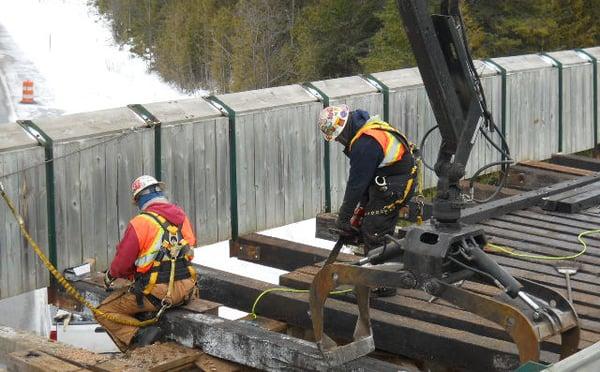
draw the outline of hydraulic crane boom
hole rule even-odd
[[[458,182],[465,174],[465,169],[478,129],[492,117],[487,111],[483,91],[469,52],[458,0],[442,0],[441,14],[431,16],[426,0],[397,0],[397,4],[440,130],[442,141],[435,169],[438,181],[433,217],[428,224],[410,227],[404,239],[400,240],[390,237],[390,243],[369,252],[369,256],[354,264],[335,263],[335,259],[344,240],[343,236],[313,281],[310,293],[310,309],[316,343],[331,365],[338,365],[366,354],[374,349],[369,313],[369,288],[383,286],[422,290],[502,326],[517,345],[521,362],[539,359],[541,341],[560,334],[562,341],[561,358],[576,352],[579,341],[579,326],[577,314],[571,304],[557,292],[528,280],[514,278],[483,251],[486,241],[485,233],[480,228],[460,224],[460,212],[463,203]],[[352,343],[340,347],[323,333],[323,307],[330,291],[343,284],[354,285],[359,314]],[[498,286],[504,290],[503,296],[490,298],[452,285],[464,279],[484,281]]]
[[[415,1],[397,0],[398,7],[430,101],[442,138],[442,143],[435,168],[438,178],[437,197],[434,203],[433,217],[440,222],[457,222],[460,216],[460,190],[457,182],[465,175],[465,169],[473,144],[474,135],[484,118],[484,109],[482,105],[482,90],[468,51],[457,0],[443,1],[440,15],[430,15],[427,1]]]

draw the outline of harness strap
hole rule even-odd
[[[394,211],[396,208],[404,203],[413,186],[415,179],[417,175],[417,166],[413,166],[409,175],[409,179],[408,180],[405,188],[401,197],[389,204],[385,206],[378,210],[372,211],[365,213],[365,215],[373,216],[374,215],[379,215],[388,214]]]

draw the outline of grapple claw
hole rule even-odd
[[[515,342],[519,351],[519,358],[522,363],[539,360],[541,342],[554,336],[560,334],[562,343],[561,348],[561,359],[568,356],[577,351],[579,339],[579,327],[577,315],[571,304],[563,297],[555,291],[524,279],[519,279],[524,288],[523,292],[527,294],[528,300],[534,301],[539,308],[535,310],[519,297],[514,299],[504,295],[493,298],[488,297],[439,281],[441,287],[439,297],[466,310],[502,326]]]

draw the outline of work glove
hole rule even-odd
[[[112,277],[110,273],[110,269],[107,269],[104,274],[104,284],[106,292],[114,290],[111,287],[116,278]]]
[[[335,228],[339,231],[340,237],[351,238],[357,236],[359,232],[357,228],[354,227],[349,219],[342,219],[338,217],[335,224]]]

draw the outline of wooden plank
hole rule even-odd
[[[200,353],[197,351],[193,351],[186,355],[178,355],[177,359],[168,360],[160,362],[154,366],[148,369],[151,372],[156,372],[171,371],[179,367],[185,366],[195,362],[199,357]]]
[[[39,195],[40,190],[36,188],[39,178],[43,177],[43,173],[36,170],[37,166],[27,171],[22,171],[26,168],[30,166],[44,163],[42,158],[36,158],[37,151],[34,147],[16,152],[16,167],[23,172],[18,175],[19,183],[17,204],[19,212],[23,218],[25,225],[35,239],[45,230],[43,225],[38,226],[37,209],[40,200]],[[20,267],[22,270],[22,277],[21,279],[23,290],[27,291],[42,287],[47,285],[47,280],[43,280],[37,258],[33,251],[23,239],[12,242],[22,253]],[[4,246],[6,250],[11,250],[11,246]],[[47,246],[45,239],[43,242]]]
[[[86,371],[90,371],[89,369],[85,369],[57,358],[42,351],[38,350],[24,350],[10,353],[7,362],[19,371],[26,372],[63,372]]]
[[[275,132],[273,127],[280,121],[265,118],[261,115],[250,115],[248,124],[254,133],[261,133],[254,137],[254,155],[252,159],[248,159],[254,168],[256,183],[252,185],[255,192],[256,207],[255,210],[246,212],[252,214],[256,222],[257,227],[264,228],[275,222],[274,220],[267,222],[267,217],[268,211],[274,211],[274,200],[271,199],[271,194],[268,189],[269,184],[271,184],[276,176],[272,172],[272,168],[278,166],[273,163],[269,164],[268,160],[272,155],[273,149],[273,145],[266,145],[272,141],[263,134]]]
[[[119,241],[121,236],[119,230],[119,211],[118,194],[122,192],[119,188],[119,171],[118,169],[120,156],[116,142],[112,141],[105,146],[106,172],[106,222],[107,230],[105,238],[107,242],[107,261],[111,263],[116,251],[116,246]],[[97,265],[97,270],[106,270],[109,266],[104,267]]]
[[[573,167],[544,162],[542,161],[527,160],[519,162],[519,165],[521,165],[538,169],[550,170],[550,171],[562,173],[569,174],[577,176],[587,176],[595,174],[596,172],[584,169]]]
[[[215,315],[218,315],[218,310],[221,304],[211,301],[206,300],[201,298],[195,298],[185,305],[181,306],[181,308],[192,312],[203,313]]]
[[[600,175],[581,177],[567,181],[562,182],[536,190],[531,191],[510,197],[505,198],[474,207],[463,210],[461,214],[461,221],[465,223],[474,223],[517,210],[525,209],[538,204],[543,198],[549,196],[575,188],[584,186],[591,183],[596,182],[600,180]]]
[[[243,370],[239,365],[222,359],[216,358],[207,354],[202,353],[199,357],[195,360],[194,365],[199,368],[203,371],[208,372],[239,372]]]
[[[555,164],[582,169],[586,169],[591,171],[598,172],[600,171],[600,159],[584,156],[573,154],[566,154],[558,153],[552,155],[549,161],[554,164]]]
[[[216,217],[218,220],[218,237],[217,241],[228,240],[231,236],[231,210],[230,206],[231,202],[230,195],[230,158],[229,133],[227,125],[227,121],[224,117],[220,119],[215,119],[214,128],[215,128],[217,145],[216,150],[215,166],[216,172],[216,189],[217,203]]]
[[[535,219],[527,218],[515,215],[504,215],[488,221],[489,222],[498,221],[502,221],[521,224],[524,226],[528,226],[539,229],[535,232],[543,234],[543,231],[554,232],[568,234],[567,236],[560,235],[559,237],[571,241],[577,241],[577,236],[581,233],[585,231],[578,227],[574,227],[556,224],[554,223],[548,223]],[[600,236],[592,234],[586,237],[586,244],[591,247],[600,247]]]
[[[519,165],[510,166],[506,182],[506,186],[512,188],[529,191],[534,190],[551,185],[576,178],[578,176],[548,170],[540,169]]]
[[[489,238],[493,236],[492,242],[497,244],[504,245],[524,251],[538,254],[563,255],[571,255],[580,252],[582,248],[579,244],[556,242],[538,236],[520,232],[516,232],[488,225],[483,226]],[[595,275],[598,273],[598,268],[594,266],[597,265],[599,260],[597,256],[592,256],[586,255],[585,259],[582,263],[582,271]]]
[[[580,211],[600,204],[600,190],[592,190],[567,198],[563,199],[557,202],[557,211],[563,211],[569,213],[576,213]]]
[[[335,226],[335,222],[337,218],[337,215],[332,213],[319,213],[316,217],[316,226],[315,237],[322,239],[333,241],[337,241],[337,235],[330,232],[330,228],[332,228]]]
[[[20,294],[28,290],[23,281],[24,270],[29,269],[22,265],[23,256],[26,248],[26,243],[21,236],[19,226],[17,221],[11,213],[7,211],[5,225],[6,229],[5,232],[7,240],[2,246],[11,248],[6,255],[6,266],[3,268],[8,271],[6,292],[8,297]],[[21,205],[19,195],[19,187],[20,175],[16,174],[3,180],[4,185],[17,210],[21,210]],[[17,154],[13,152],[4,156],[4,174],[12,173],[18,170]]]
[[[230,244],[230,256],[243,260],[248,261],[283,270],[291,271],[303,266],[311,265],[317,262],[323,261],[329,255],[329,251],[308,245],[258,234],[253,233],[242,236],[236,241]],[[344,254],[340,254],[337,259],[353,261],[356,256]]]
[[[576,252],[580,252],[584,248],[577,240],[577,235],[583,231],[579,229],[567,227],[553,228],[549,226],[540,227],[533,222],[529,222],[530,220],[521,218],[514,216],[508,217],[502,216],[495,219],[483,222],[487,226],[492,226],[504,229],[510,229],[516,231],[534,235],[545,238],[549,244],[553,245],[567,243],[575,243],[576,248]],[[600,256],[600,242],[598,237],[591,235],[586,238],[586,243],[588,247],[586,253],[590,255]],[[555,244],[550,243],[551,239]]]
[[[107,195],[106,182],[106,166],[105,151],[104,146],[100,145],[91,148],[81,153],[80,168],[81,216],[82,233],[84,237],[95,237],[92,239],[86,239],[85,243],[82,248],[82,259],[95,258],[97,267],[104,269],[108,266],[112,257],[108,257],[107,226],[106,218],[107,214],[106,195]],[[101,141],[107,140],[105,136],[95,139],[90,139],[86,141],[90,146]]]
[[[548,211],[555,211],[567,213],[576,213],[583,209],[591,207],[597,204],[592,200],[592,203],[586,203],[572,209],[572,204],[577,203],[573,201],[567,201],[567,199],[574,198],[578,196],[591,193],[592,198],[597,194],[600,194],[600,186],[597,182],[593,184],[589,185],[545,198],[541,208]]]
[[[487,252],[494,256],[494,260],[503,266],[524,269],[534,273],[559,277],[564,278],[564,275],[559,273],[558,272],[551,262],[531,259],[532,260],[513,258],[508,255],[501,253]],[[598,283],[598,276],[580,270],[577,274],[571,277],[572,282],[577,281],[584,283],[593,284]],[[520,244],[515,241],[510,241],[506,240],[507,244],[511,244],[511,248],[517,249],[520,252],[527,252],[521,247],[529,245],[527,244]],[[546,251],[542,250],[536,253],[540,254],[548,253]]]
[[[511,214],[531,219],[543,221],[548,223],[580,228],[583,230],[595,230],[598,226],[592,217],[586,216],[582,218],[575,214],[564,214],[545,211],[540,208],[535,207],[525,210],[512,212]],[[597,221],[600,221],[599,217]]]
[[[206,179],[212,176],[206,173],[207,166],[206,163],[210,161],[207,149],[206,136],[206,130],[210,131],[211,128],[193,126],[194,134],[191,152],[194,159],[187,158],[188,167],[191,161],[193,173],[189,175],[191,184],[193,188],[193,208],[186,212],[194,217],[195,230],[200,244],[205,243],[212,242],[215,237],[206,231],[210,229],[211,222],[217,221],[208,217],[215,212],[208,209],[209,191],[205,189],[206,185]]]
[[[204,141],[206,149],[204,164],[204,171],[207,176],[204,181],[204,190],[198,190],[197,186],[194,186],[194,192],[204,192],[206,196],[206,209],[209,216],[208,222],[201,231],[197,229],[207,236],[203,240],[211,243],[219,241],[218,230],[218,217],[219,211],[217,208],[217,167],[224,167],[224,164],[217,164],[217,148],[219,144],[213,120],[209,123],[203,123],[204,137]],[[198,185],[197,181],[193,184]],[[193,207],[198,209],[198,206]]]

